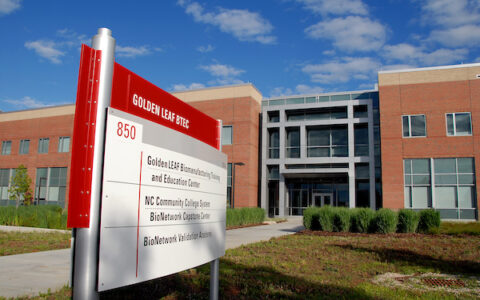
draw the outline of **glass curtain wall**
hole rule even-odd
[[[307,127],[307,157],[348,157],[348,131],[347,126],[341,126],[325,126]]]

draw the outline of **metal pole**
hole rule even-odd
[[[97,291],[97,276],[99,232],[100,205],[104,151],[106,108],[110,105],[114,60],[115,40],[111,35],[111,30],[104,28],[99,28],[97,33],[92,40],[92,47],[97,50],[102,50],[97,109],[95,137],[95,148],[93,161],[90,214],[90,221],[89,228],[78,228],[76,234],[75,242],[73,286],[73,299],[99,299],[99,294]]]
[[[218,300],[219,288],[219,260],[218,258],[210,262],[210,300]]]
[[[210,262],[210,300],[218,300],[219,290],[219,260],[218,258]],[[219,123],[220,129],[222,128],[222,121],[218,119]],[[221,142],[220,142],[220,146],[219,151],[221,151],[222,146]],[[221,141],[221,134],[222,130],[219,130],[220,134],[220,141]]]

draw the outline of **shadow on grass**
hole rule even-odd
[[[457,274],[476,275],[480,274],[480,263],[466,260],[453,260],[441,259],[428,255],[422,254],[409,250],[399,250],[386,247],[372,249],[367,247],[361,247],[349,245],[336,245],[334,246],[349,250],[367,253],[373,253],[378,255],[381,261],[386,261],[390,263],[394,263],[403,264],[411,266],[418,266],[430,268],[437,270],[443,273]]]
[[[263,267],[251,267],[223,259],[220,263],[220,284],[219,299],[353,299],[374,299],[361,290],[353,287],[343,287],[331,284],[321,284],[312,282],[303,278],[281,273],[271,268]],[[136,285],[113,290],[101,293],[101,299],[209,299],[209,266],[205,265],[198,268]]]

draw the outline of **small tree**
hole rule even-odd
[[[16,200],[16,209],[20,205],[20,201],[23,199],[26,205],[30,204],[32,200],[32,191],[30,187],[32,180],[27,174],[27,170],[22,163],[15,171],[15,175],[11,179],[10,183],[10,187],[8,190],[10,200]]]

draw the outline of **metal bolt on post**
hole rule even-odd
[[[114,62],[115,40],[111,34],[111,30],[104,28],[99,28],[97,33],[92,40],[92,48],[102,51],[101,56],[100,74],[96,120],[95,141],[95,148],[93,160],[91,195],[90,216],[90,221],[89,228],[77,228],[76,233],[74,254],[73,295],[73,299],[77,300],[86,299],[98,299],[99,295],[97,291],[98,244],[99,236],[100,202],[101,197],[102,175],[105,134],[106,109],[110,104]]]

